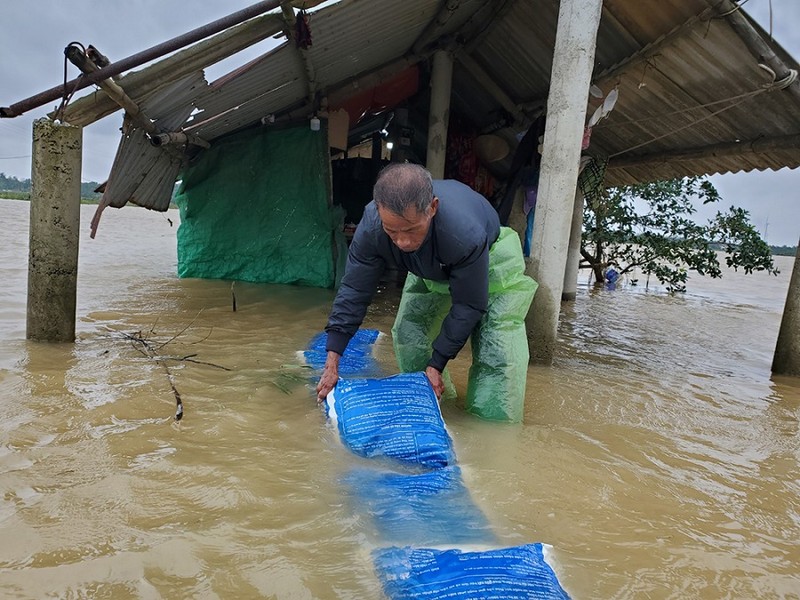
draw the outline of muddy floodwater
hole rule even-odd
[[[49,345],[24,340],[29,206],[24,201],[0,201],[0,583],[0,598],[191,598],[365,599],[382,598],[369,553],[382,544],[371,522],[349,503],[343,479],[360,461],[343,448],[316,401],[296,355],[324,325],[334,292],[300,287],[235,283],[237,311],[232,310],[231,282],[176,278],[176,212],[156,213],[133,207],[105,211],[96,240],[87,237],[93,206],[83,206],[76,344]],[[770,367],[794,258],[777,257],[780,277],[726,272],[722,280],[691,280],[687,295],[669,296],[656,286],[594,291],[581,273],[577,301],[563,308],[556,359],[552,367],[530,366],[524,425],[489,424],[466,414],[455,403],[442,406],[467,488],[504,546],[541,541],[552,546],[552,563],[564,587],[575,599],[739,599],[800,598],[800,379],[771,377]],[[390,330],[399,295],[391,287],[381,292],[364,325],[384,331],[374,352],[388,375],[394,368]],[[463,394],[469,359],[466,349],[453,365],[454,380]],[[176,426],[174,386],[184,400],[185,416]],[[137,339],[145,340],[165,361],[153,361]]]

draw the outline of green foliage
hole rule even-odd
[[[88,199],[99,200],[103,194],[95,191],[100,184],[97,182],[81,182],[81,199]]]
[[[22,200],[30,200],[30,193],[28,192],[4,191],[0,192],[0,197],[5,199]]]
[[[685,292],[689,271],[716,278],[723,276],[714,244],[721,244],[729,267],[749,273],[764,270],[776,275],[769,247],[750,222],[747,211],[732,206],[726,213],[719,212],[705,224],[698,223],[692,218],[696,211],[695,204],[699,199],[704,204],[719,202],[720,197],[713,184],[704,178],[693,177],[681,179],[608,189],[596,202],[588,203],[584,215],[584,233],[581,252],[586,265],[594,270],[597,281],[603,281],[606,267],[614,264],[622,275],[637,269],[647,275],[653,275],[671,292]]]
[[[284,393],[288,395],[292,393],[293,388],[301,384],[307,384],[311,376],[312,367],[306,365],[282,365],[278,371],[274,371],[267,376],[267,380],[269,381]]]
[[[21,180],[15,177],[6,176],[4,173],[0,173],[0,191],[5,197],[13,199],[30,199],[31,182],[30,178]],[[82,182],[81,187],[81,200],[98,201],[102,194],[94,191],[100,184],[96,182]]]

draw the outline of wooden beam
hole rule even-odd
[[[470,55],[476,38],[482,38],[491,27],[507,13],[513,3],[511,0],[494,0],[488,2],[481,3],[470,13],[461,27],[453,36],[471,39],[470,43],[456,50],[455,57],[473,76],[488,93],[508,112],[513,115],[516,121],[523,123],[531,120],[529,115],[518,106],[493,79]],[[435,18],[428,25],[412,46],[410,55],[420,55],[429,44],[438,38],[449,20],[459,8],[459,0],[445,0]],[[481,32],[473,36],[474,31],[468,31],[469,24],[474,21],[481,21]],[[435,44],[435,48],[442,48],[447,45],[455,46],[454,41],[450,39],[449,44],[445,41]],[[486,15],[485,19],[475,18],[483,11],[493,11],[491,15]]]
[[[508,112],[519,122],[523,123],[532,119],[523,111],[519,107],[493,79],[471,56],[462,52],[457,54],[456,58],[459,62],[478,82],[484,90],[488,93]]]
[[[706,146],[651,154],[626,157],[622,156],[610,159],[608,169],[622,169],[630,167],[681,161],[688,161],[713,157],[726,157],[768,153],[773,151],[790,150],[796,150],[800,145],[800,134],[793,134],[770,138],[764,138],[748,141],[718,143]]]
[[[483,24],[480,31],[470,39],[469,43],[465,46],[464,51],[467,54],[472,54],[477,47],[483,42],[493,29],[508,13],[513,7],[517,0],[491,0],[490,4],[485,2],[485,6],[489,8],[493,11],[488,24]]]
[[[671,44],[689,33],[695,25],[711,17],[712,9],[708,7],[698,15],[693,16],[667,33],[628,57],[593,76],[592,82],[601,88],[613,84],[627,72],[639,68],[649,60],[658,55],[663,48]],[[529,113],[542,109],[547,103],[547,97],[543,98],[537,98],[520,104],[520,109]]]
[[[659,54],[663,48],[670,45],[690,33],[694,27],[710,20],[718,13],[733,10],[726,18],[744,43],[753,50],[754,56],[772,68],[778,81],[788,74],[788,70],[746,18],[739,10],[734,10],[734,4],[729,0],[724,0],[716,9],[711,7],[705,9],[638,51],[594,76],[593,83],[601,88],[614,83],[627,72],[640,69],[646,62]],[[544,105],[547,100],[539,98],[519,105],[523,110]],[[800,89],[800,77],[789,88],[795,95]]]
[[[609,83],[613,83],[626,72],[634,69],[638,69],[641,65],[660,53],[661,49],[672,44],[692,31],[695,26],[711,18],[713,9],[707,8],[697,15],[693,15],[688,20],[672,29],[671,31],[645,46],[638,51],[594,76],[593,83],[601,87]]]
[[[113,101],[126,111],[136,125],[144,129],[148,134],[153,135],[161,133],[153,122],[112,78],[97,81],[97,83]],[[65,52],[66,57],[85,74],[89,74],[98,70],[97,66],[77,45],[69,45]]]
[[[427,45],[439,38],[441,32],[451,17],[458,9],[460,4],[460,0],[444,0],[436,16],[428,24],[411,46],[411,54],[418,54],[422,52]]]
[[[118,61],[111,63],[106,60],[105,65],[96,72],[88,76],[84,75],[39,93],[7,107],[0,107],[0,118],[12,118],[63,97],[65,89],[75,91],[85,88],[102,79],[113,77],[179,50],[276,8],[280,5],[280,0],[262,0],[262,1],[224,17]]]
[[[258,42],[283,31],[284,22],[280,15],[268,14],[251,20],[231,28],[181,51],[137,72],[132,72],[120,78],[118,83],[122,84],[134,101],[140,102],[161,87],[193,72],[208,67]],[[64,112],[64,121],[81,126],[85,126],[119,110],[119,106],[102,90],[73,101]]]
[[[759,63],[765,64],[776,74],[776,81],[788,79],[790,75],[790,71],[769,45],[756,30],[746,16],[739,10],[739,6],[730,0],[723,0],[718,8],[733,29]],[[800,81],[795,72],[795,79],[787,88],[796,100],[800,100]]]
[[[508,12],[516,0],[492,0],[481,3],[465,18],[462,26],[449,37],[471,40],[463,46],[463,51],[470,55],[484,39],[488,33]],[[459,9],[459,2],[455,0],[445,0],[439,12],[418,37],[412,45],[410,54],[417,55],[424,53],[426,47],[439,38],[441,32],[454,13]]]
[[[309,102],[313,107],[317,85],[314,66],[307,48],[298,48],[295,29],[296,19],[292,2],[286,1],[281,4],[282,15],[284,20],[286,35],[290,42],[305,74],[305,79]]]
[[[154,146],[159,146],[165,141],[164,136],[172,143],[177,143],[176,140],[183,139],[183,143],[189,143],[209,149],[210,144],[196,135],[177,132],[163,132],[147,114],[130,98],[122,87],[112,79],[113,78],[109,78],[96,82],[116,104],[124,109],[135,125],[144,129]],[[65,51],[67,58],[85,74],[96,72],[99,68],[78,46],[70,44]],[[158,142],[153,138],[160,136]]]

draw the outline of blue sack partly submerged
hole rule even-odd
[[[506,600],[540,599],[545,600],[568,600],[569,596],[560,585],[554,572],[545,560],[542,544],[528,544],[521,546],[477,552],[463,552],[459,550],[440,550],[428,548],[392,547],[373,551],[373,560],[387,596],[393,600],[419,600],[445,598],[452,600],[466,600],[496,598]]]
[[[474,502],[462,480],[460,467],[450,466],[445,468],[415,473],[388,471],[362,467],[353,470],[343,479],[356,512],[370,516],[380,543],[394,545],[405,545],[436,546],[497,545],[497,539],[486,516]]]
[[[326,400],[325,407],[344,445],[360,456],[389,458],[399,462],[382,472],[371,468],[357,468],[344,478],[356,509],[372,518],[379,541],[390,545],[372,552],[373,564],[386,596],[392,600],[407,600],[448,598],[452,600],[507,599],[569,600],[545,557],[544,546],[538,543],[499,549],[488,520],[471,498],[456,464],[452,441],[445,428],[438,402],[425,374],[418,372],[379,379],[341,379]],[[370,353],[379,332],[361,329],[351,341],[340,362],[340,374],[350,377],[374,377],[378,367]],[[304,353],[306,363],[321,370],[326,358],[324,333],[316,336]]]
[[[379,330],[369,329],[359,329],[351,339],[340,360],[339,367],[339,374],[343,376],[377,376],[379,372],[378,365],[372,355],[372,349],[380,334]],[[313,368],[321,370],[324,366],[327,358],[326,344],[327,340],[327,334],[323,332],[316,335],[309,343],[303,354],[306,363]]]
[[[410,464],[433,468],[442,468],[454,462],[452,441],[446,430],[437,399],[425,374],[418,371],[381,379],[340,379],[337,385],[327,398],[328,415],[338,428],[341,439],[354,453],[366,457],[386,457]]]

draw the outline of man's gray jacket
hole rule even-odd
[[[384,270],[389,266],[405,270],[425,279],[449,282],[452,305],[433,344],[432,356],[428,364],[441,371],[449,360],[456,356],[488,307],[488,282],[489,250],[499,236],[500,226],[497,213],[484,197],[467,186],[454,180],[435,180],[433,194],[439,198],[438,208],[422,246],[414,252],[406,253],[395,246],[383,229],[374,201],[367,205],[349,249],[345,274],[333,305],[327,326],[327,350],[342,354],[351,338],[360,327]]]

